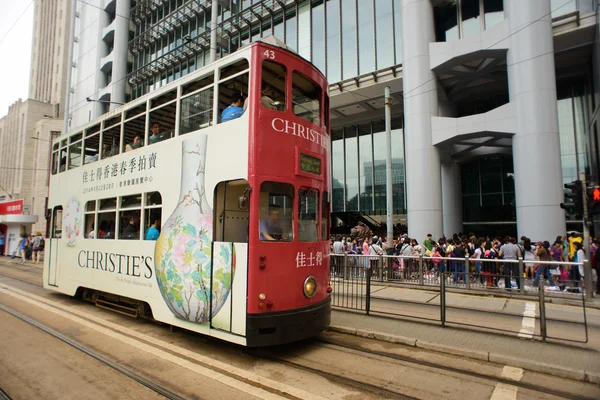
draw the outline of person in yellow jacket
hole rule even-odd
[[[582,243],[584,239],[580,236],[571,236],[569,239],[569,257],[571,261],[573,261],[575,257],[576,251],[575,247],[575,243]]]

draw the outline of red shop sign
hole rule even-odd
[[[15,214],[22,214],[23,210],[24,200],[20,199],[22,200],[17,200],[0,203],[0,215]]]

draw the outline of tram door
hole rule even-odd
[[[57,286],[58,263],[59,259],[58,257],[59,241],[62,235],[63,214],[63,210],[62,206],[58,206],[53,209],[52,215],[51,228],[51,235],[48,241],[50,245],[47,245],[45,251],[48,258],[48,285]]]
[[[214,207],[213,258],[211,276],[212,284],[211,297],[211,328],[217,329],[241,335],[245,335],[247,279],[247,267],[250,187],[245,179],[218,183],[215,189],[214,200]]]

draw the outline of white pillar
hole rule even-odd
[[[513,159],[515,175],[515,187],[518,236],[526,235],[534,240],[551,240],[565,231],[565,216],[559,205],[563,199],[557,111],[557,101],[553,47],[552,24],[550,15],[550,0],[504,0],[505,11],[510,23],[510,45],[507,57],[510,100],[515,103],[517,116],[517,132],[513,139]]]
[[[128,58],[129,30],[131,11],[131,0],[117,0],[116,7],[115,33],[114,38],[113,61],[111,97],[111,102],[121,103],[125,103],[126,97],[126,81]],[[111,110],[120,106],[119,104],[111,104]]]
[[[437,115],[438,104],[437,91],[437,80],[430,68],[429,44],[435,40],[433,9],[430,0],[402,0],[403,67],[403,87],[404,91],[406,174],[407,198],[407,219],[409,235],[421,242],[429,232],[436,238],[442,236],[442,214],[440,157],[438,151],[432,144],[431,117]]]
[[[109,25],[109,18],[108,13],[99,10],[98,15],[98,20],[97,31],[98,39],[96,45],[96,50],[97,54],[96,61],[95,83],[93,95],[89,96],[92,100],[97,100],[99,96],[99,92],[106,87],[107,83],[106,74],[100,70],[102,58],[106,57],[109,53],[108,45],[102,39],[103,29]],[[101,116],[104,112],[104,106],[102,103],[93,101],[92,103],[92,113],[90,117],[87,116],[82,122],[88,122],[88,120],[92,120]],[[73,127],[74,127],[80,124],[74,124]]]
[[[455,233],[463,232],[462,198],[462,191],[460,166],[455,163],[442,163],[441,170],[442,184],[443,222],[443,232],[446,237],[451,237]]]

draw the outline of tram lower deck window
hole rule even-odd
[[[294,232],[294,189],[293,185],[284,183],[266,181],[261,184],[259,220],[260,220],[259,233],[260,240],[265,241],[293,241]]]

